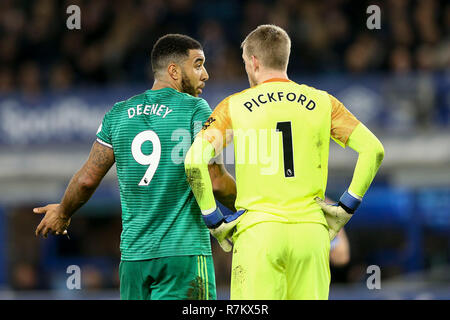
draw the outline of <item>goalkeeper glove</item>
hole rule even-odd
[[[316,203],[320,206],[324,213],[329,229],[329,233],[330,241],[334,239],[340,230],[350,219],[360,204],[361,200],[352,195],[347,191],[341,196],[341,197],[338,203],[334,204],[328,204],[323,200],[318,197],[315,198]]]
[[[232,214],[224,216],[218,207],[211,213],[203,216],[204,221],[206,225],[209,229],[211,234],[216,238],[222,248],[226,252],[230,252],[232,248],[232,241],[231,239],[234,232],[236,226],[242,218],[242,214],[248,210],[240,210]]]

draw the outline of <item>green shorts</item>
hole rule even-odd
[[[251,227],[238,235],[234,245],[232,265],[231,293],[229,297],[233,300],[306,300],[328,299],[330,281],[329,258],[330,242],[327,227],[317,223],[294,223],[262,222]]]
[[[216,292],[214,266],[212,256],[198,255],[200,256],[178,256],[168,257],[139,261],[121,261],[119,269],[120,283],[120,296],[122,300],[216,300]]]

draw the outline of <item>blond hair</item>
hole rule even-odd
[[[274,25],[267,24],[265,25],[260,25],[248,35],[242,43],[241,46],[244,50],[247,57],[256,56],[264,67],[276,70],[286,70],[288,64],[291,45],[291,41],[289,36],[286,31],[279,27]]]

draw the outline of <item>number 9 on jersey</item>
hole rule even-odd
[[[131,147],[132,155],[136,162],[142,165],[148,165],[146,172],[139,183],[139,186],[148,186],[150,183],[158,167],[161,155],[161,145],[160,140],[158,136],[154,131],[150,130],[146,130],[141,132],[133,139]],[[147,155],[142,152],[142,146],[146,141],[150,141],[153,146],[153,150],[151,154]]]

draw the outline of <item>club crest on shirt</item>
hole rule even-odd
[[[208,118],[202,128],[204,130],[206,130],[215,120],[216,122],[216,119],[212,117],[211,117],[209,118]]]

